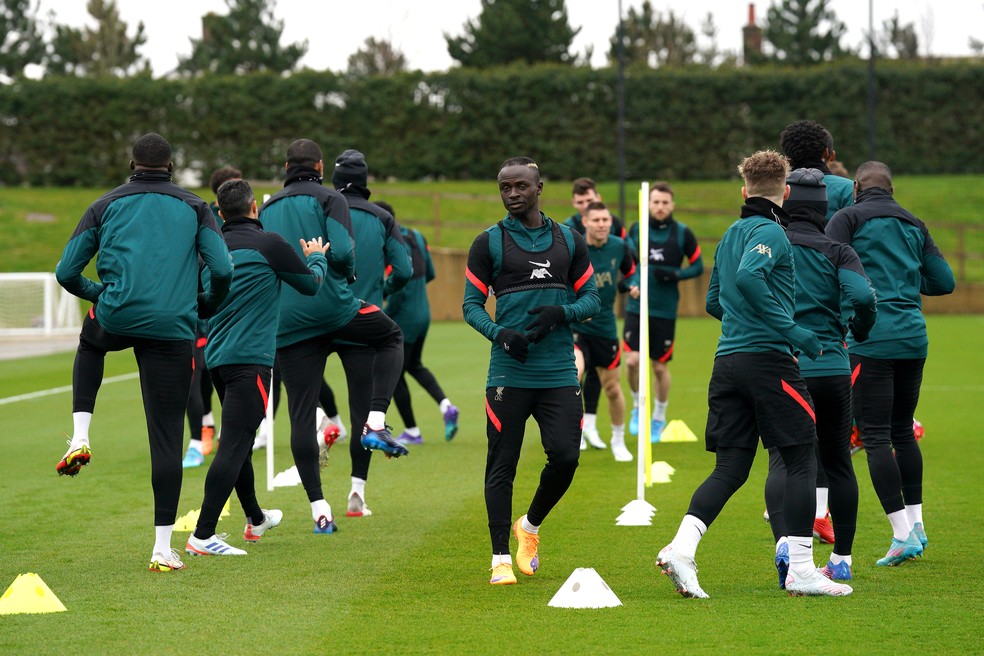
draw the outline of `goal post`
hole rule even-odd
[[[82,315],[78,298],[72,295],[59,286],[53,273],[38,272],[34,273],[0,273],[0,336],[38,336],[72,334],[80,329]]]

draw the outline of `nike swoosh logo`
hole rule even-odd
[[[529,263],[540,267],[549,268],[550,266],[550,262],[548,259],[545,263],[541,263],[533,261],[529,261]]]

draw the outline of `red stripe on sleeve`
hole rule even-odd
[[[573,286],[574,291],[577,292],[590,278],[594,273],[593,267],[589,264],[588,268],[582,276]]]
[[[466,267],[466,278],[481,292],[487,297],[488,295],[488,286],[484,284],[481,280]]]
[[[502,427],[501,422],[492,410],[487,398],[486,397],[485,404],[487,415],[490,420],[497,431],[501,432]]]
[[[88,314],[89,314],[90,319],[95,319],[94,308],[94,306],[90,306]]]
[[[699,245],[697,245],[696,249],[693,255],[689,258],[689,261],[692,265],[701,255],[701,250]]]
[[[626,278],[632,276],[636,271],[637,267],[635,261],[633,261],[630,270],[625,274],[624,274]]]
[[[268,395],[261,378],[258,373],[256,380],[257,386],[258,387],[263,404],[264,414],[268,405]]]
[[[813,421],[816,424],[816,417],[813,409],[807,401],[790,385],[784,380],[781,381],[783,390],[793,398],[799,405],[805,409]]]
[[[387,277],[391,275],[393,269],[392,265],[387,265],[384,271],[384,277]]]

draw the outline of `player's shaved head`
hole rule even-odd
[[[855,179],[858,184],[859,189],[863,190],[868,188],[877,187],[891,190],[893,188],[892,175],[890,168],[884,163],[879,161],[869,161],[860,165],[855,174]]]
[[[306,166],[313,167],[319,162],[323,160],[322,152],[318,144],[311,140],[307,139],[297,139],[289,145],[287,152],[287,162],[288,166]]]

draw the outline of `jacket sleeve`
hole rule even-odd
[[[789,244],[784,235],[771,230],[758,229],[751,232],[736,273],[735,284],[744,301],[762,320],[761,321],[811,359],[815,359],[821,353],[821,345],[816,335],[810,331],[798,326],[784,309],[769,287],[767,278],[779,257],[791,257]],[[783,230],[775,225],[776,230]]]
[[[638,268],[627,241],[625,241],[622,259],[619,266],[619,271],[623,275],[617,286],[618,291],[623,293],[628,292],[632,286],[638,286],[639,280]]]
[[[307,256],[306,261],[277,233],[267,233],[268,238],[266,242],[263,254],[278,278],[302,294],[310,296],[314,295],[318,292],[327,272],[327,261],[323,253],[317,251]]]
[[[684,241],[684,251],[690,265],[680,270],[679,279],[682,280],[696,278],[703,274],[704,268],[700,247],[694,234],[688,226],[685,230]]]
[[[720,302],[720,282],[718,276],[718,269],[716,263],[712,268],[711,275],[705,302],[705,309],[708,314],[720,321],[723,317],[723,308]]]
[[[569,272],[569,279],[576,296],[575,302],[564,306],[567,322],[582,322],[592,317],[599,312],[601,308],[600,299],[594,277],[594,270],[590,260],[585,239],[578,233],[572,230],[570,232],[574,242],[574,251]]]
[[[945,295],[952,293],[955,287],[955,279],[951,268],[944,258],[941,252],[930,235],[927,229],[923,226],[925,240],[922,255],[920,293],[930,296]]]
[[[65,290],[82,299],[95,303],[104,288],[103,284],[84,277],[81,273],[99,249],[99,225],[94,211],[91,206],[86,211],[64,249],[55,271],[56,279]]]
[[[838,278],[842,296],[849,302],[854,312],[853,316],[848,319],[853,334],[858,341],[864,341],[875,323],[877,316],[877,302],[876,293],[865,273],[859,258],[853,248],[845,244],[841,247],[838,266]]]
[[[493,265],[491,253],[489,247],[489,232],[483,232],[474,241],[469,251],[465,274],[465,286],[463,306],[464,320],[477,331],[491,341],[495,340],[501,328],[492,319],[485,307],[488,296],[493,275]]]
[[[342,195],[333,191],[323,202],[325,233],[327,235],[330,246],[326,256],[329,267],[334,271],[346,278],[349,283],[354,282],[356,277],[353,232],[348,204]]]
[[[412,265],[407,245],[404,241],[397,222],[387,215],[389,220],[382,222],[387,231],[384,242],[385,263],[392,269],[384,282],[383,291],[385,297],[403,288],[411,278],[413,274]]]
[[[436,278],[436,273],[433,260],[430,251],[429,247],[423,234],[419,232],[415,232],[416,237],[425,261],[425,283],[428,283]]]
[[[233,264],[231,256],[218,228],[214,215],[206,203],[202,202],[197,206],[198,216],[197,249],[209,272],[209,284],[199,296],[199,316],[205,318],[215,311],[226,297],[230,288],[233,274]]]

